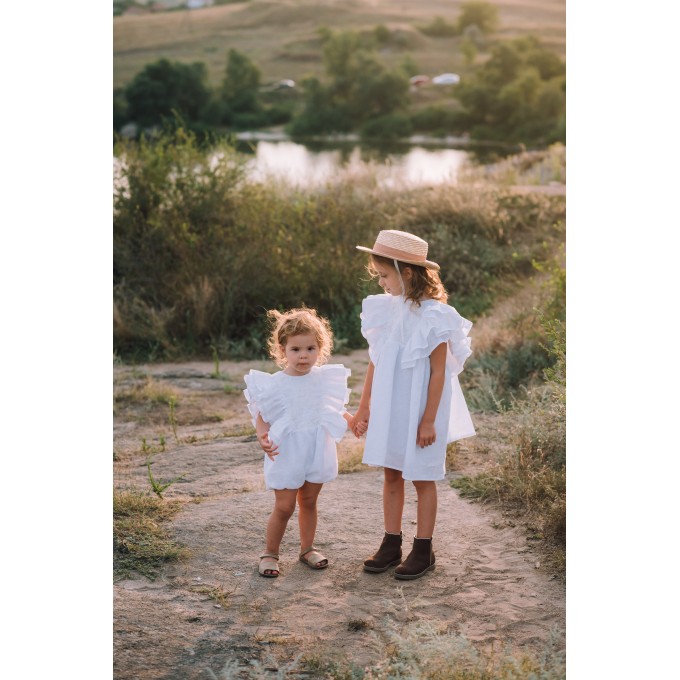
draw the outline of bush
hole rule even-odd
[[[395,140],[407,138],[412,134],[413,128],[411,121],[407,115],[402,113],[396,113],[371,119],[364,124],[361,129],[361,134],[363,138],[368,139]]]
[[[430,24],[417,27],[420,32],[431,37],[451,37],[457,35],[457,26],[450,24],[443,18],[438,16],[432,20]]]
[[[476,26],[482,33],[489,33],[494,31],[498,25],[498,10],[496,6],[491,3],[474,0],[472,1],[463,3],[461,7],[461,13],[457,22],[458,32],[463,33],[467,27]]]
[[[440,187],[423,194],[423,190],[383,190],[372,181],[346,180],[319,189],[305,190],[270,181],[264,184],[246,181],[243,157],[223,142],[212,148],[201,148],[195,136],[180,128],[140,142],[119,142],[114,149],[121,169],[114,204],[114,348],[120,357],[151,355],[155,358],[210,354],[210,344],[228,353],[251,357],[263,352],[264,311],[273,307],[284,308],[308,304],[330,319],[339,341],[349,348],[366,346],[360,332],[360,303],[365,294],[380,292],[365,271],[366,259],[354,249],[357,244],[372,244],[380,228],[403,228],[427,239],[442,268],[444,282],[451,293],[451,302],[465,315],[488,306],[507,278],[533,271],[531,261],[544,259],[542,243],[556,239],[552,224],[563,216],[563,200],[542,196],[511,196],[501,191]],[[533,359],[518,355],[511,372],[525,363]]]
[[[548,365],[542,372],[545,379],[544,386],[531,388],[526,400],[515,403],[507,414],[518,422],[515,438],[515,453],[496,463],[490,470],[476,476],[457,479],[451,483],[462,495],[475,498],[500,500],[504,505],[520,510],[528,520],[537,524],[543,538],[556,546],[555,556],[558,566],[564,568],[564,549],[566,541],[566,326],[564,321],[565,301],[565,271],[558,259],[540,269],[551,273],[547,285],[548,293],[541,312],[541,343]]]
[[[411,118],[413,129],[420,132],[427,132],[440,135],[455,134],[462,132],[459,112],[445,109],[442,107],[429,106],[413,114]]]

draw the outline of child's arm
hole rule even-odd
[[[357,433],[359,430],[359,423],[365,422],[367,425],[370,415],[370,401],[372,388],[372,384],[374,372],[374,364],[370,360],[368,367],[359,405],[358,409],[353,418],[353,422],[350,426],[357,437],[362,435]]]
[[[273,460],[276,455],[278,455],[278,446],[269,439],[268,433],[270,428],[269,424],[264,421],[259,413],[258,413],[256,421],[256,432],[258,441],[261,447],[270,459]]]
[[[447,343],[441,343],[430,353],[430,376],[426,406],[417,431],[417,445],[423,448],[432,444],[436,441],[435,420],[444,386],[447,348]]]

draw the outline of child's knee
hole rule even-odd
[[[388,468],[384,468],[384,472],[385,480],[388,484],[398,484],[403,483],[403,479],[402,472],[399,470]]]
[[[274,508],[274,513],[278,515],[280,519],[287,520],[293,515],[295,508],[295,502],[285,501],[277,501]]]
[[[434,481],[420,481],[416,480],[412,482],[415,488],[418,493],[429,493],[436,492],[436,485]]]

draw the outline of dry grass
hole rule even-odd
[[[168,404],[172,398],[178,400],[178,394],[175,389],[168,385],[155,380],[150,375],[146,375],[138,379],[134,379],[131,385],[126,381],[114,389],[114,402],[126,402],[129,404],[144,404],[155,403]]]
[[[147,64],[163,57],[188,62],[205,61],[213,85],[219,84],[223,74],[228,50],[234,48],[245,53],[261,67],[264,82],[288,78],[299,81],[304,74],[322,75],[321,53],[316,32],[322,24],[337,30],[369,31],[382,24],[409,37],[407,50],[392,48],[383,50],[382,57],[389,66],[397,65],[409,52],[424,73],[454,71],[464,75],[469,71],[458,48],[459,38],[429,38],[417,31],[416,26],[427,23],[437,15],[452,23],[458,18],[460,4],[439,0],[422,0],[417,3],[395,3],[390,0],[359,0],[349,3],[339,0],[282,0],[278,2],[253,0],[249,2],[196,10],[113,18],[114,59],[114,87],[124,86]],[[506,40],[532,31],[563,57],[565,50],[565,0],[501,0],[493,3],[499,7],[500,26],[497,37]],[[431,88],[430,94],[435,93],[438,99],[447,99],[441,89]]]
[[[371,469],[370,466],[362,464],[365,439],[344,439],[337,445],[338,459],[338,468],[339,474],[351,473],[365,471]]]
[[[177,561],[188,557],[189,553],[187,549],[173,541],[166,529],[166,523],[176,515],[184,504],[180,501],[165,501],[153,496],[134,490],[114,491],[113,504],[114,557],[114,577],[125,578],[130,576],[132,572],[137,572],[153,579],[158,574],[164,563],[171,561]]]

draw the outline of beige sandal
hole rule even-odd
[[[274,578],[279,576],[278,562],[279,558],[279,554],[269,553],[265,553],[260,556],[260,561],[258,571],[260,576],[270,578]]]
[[[313,569],[325,569],[328,565],[328,560],[313,546],[302,550],[299,556],[300,561],[306,564]]]

